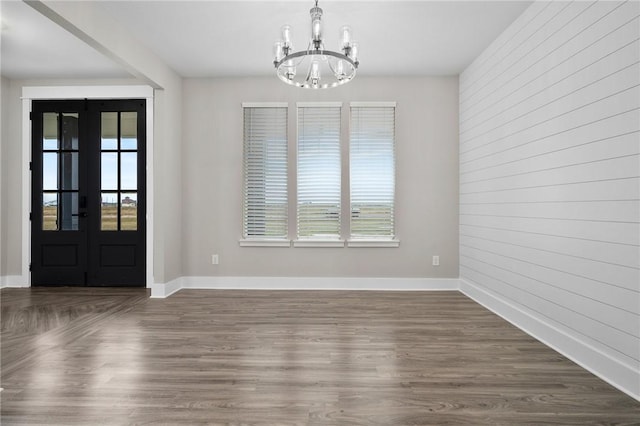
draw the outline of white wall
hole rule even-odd
[[[462,290],[637,398],[640,394],[640,161],[639,156],[640,58],[640,2],[536,2],[460,75],[460,270]]]
[[[303,90],[285,85],[274,77],[233,79],[189,79],[184,81],[183,140],[182,248],[184,275],[206,277],[218,276],[229,277],[247,276],[270,277],[439,277],[458,278],[458,172],[457,168],[458,146],[457,112],[458,108],[458,77],[390,78],[358,78],[345,86],[323,91]],[[242,152],[243,148],[242,102],[261,101],[284,101],[295,107],[295,101],[342,101],[348,110],[348,101],[396,101],[397,197],[396,220],[400,248],[284,248],[240,247],[238,243],[242,230]],[[432,267],[431,255],[440,255],[441,267]],[[295,138],[295,114],[290,119],[290,138]],[[211,265],[211,254],[220,254],[220,265]],[[343,139],[348,134],[343,128]],[[289,220],[295,225],[295,216]]]

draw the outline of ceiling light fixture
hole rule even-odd
[[[291,40],[291,27],[287,25],[282,26],[282,40],[275,43],[274,50],[275,55],[274,64],[278,77],[285,83],[303,88],[323,89],[337,86],[349,82],[355,77],[358,66],[358,44],[352,41],[350,27],[344,25],[340,30],[340,52],[326,50],[324,45],[321,18],[323,13],[316,0],[314,7],[310,9],[311,21],[311,39],[306,50],[294,52]],[[307,71],[301,74],[299,70]]]

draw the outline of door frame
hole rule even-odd
[[[21,282],[27,287],[31,287],[31,275],[29,269],[31,258],[31,227],[29,216],[31,209],[31,173],[29,166],[32,154],[31,149],[31,121],[30,116],[33,100],[59,100],[96,99],[139,99],[144,98],[146,102],[146,214],[146,288],[151,288],[154,282],[153,273],[154,234],[153,221],[154,214],[153,203],[153,158],[154,136],[153,131],[154,103],[154,90],[151,86],[133,85],[125,86],[48,86],[22,87],[22,158],[22,211],[22,277]]]

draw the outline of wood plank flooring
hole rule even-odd
[[[131,425],[136,424],[309,425],[556,424],[565,425],[614,424],[640,424],[640,404],[457,292],[212,291],[208,290],[183,290],[167,299],[148,299],[146,290],[109,289],[37,288],[29,289],[3,289],[0,293],[2,311],[1,364],[1,425]]]

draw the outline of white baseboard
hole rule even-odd
[[[151,285],[151,293],[150,298],[165,298],[178,291],[183,287],[183,279],[184,278],[180,277],[166,283],[155,283]]]
[[[4,276],[0,277],[0,288],[23,288],[30,287],[29,283],[24,281],[22,275],[10,275],[8,276]]]
[[[555,350],[623,392],[640,402],[640,371],[613,358],[575,337],[559,329],[537,317],[520,309],[516,306],[470,282],[460,278],[460,291],[467,296],[541,342]]]
[[[424,278],[380,278],[358,277],[195,277],[183,277],[182,288],[195,289],[242,289],[265,290],[366,290],[389,291],[423,291],[444,290],[451,291],[458,290],[459,286],[458,279]]]

